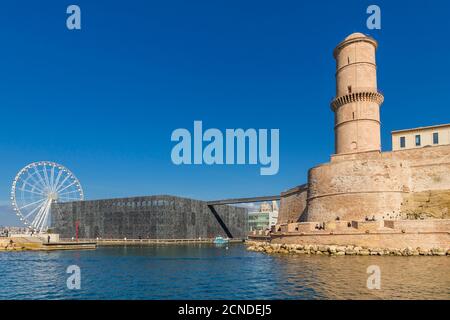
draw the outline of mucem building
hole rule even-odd
[[[247,209],[224,205],[209,206],[207,202],[172,196],[149,196],[106,200],[84,201],[53,204],[52,209],[51,225],[54,232],[59,233],[61,238],[68,238],[75,237],[78,224],[78,237],[88,239],[94,239],[98,238],[107,239],[187,239],[212,238],[219,236],[244,239],[247,235],[248,225]]]

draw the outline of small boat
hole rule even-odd
[[[220,236],[219,236],[215,238],[213,242],[215,244],[225,244],[229,243],[229,239],[226,239]]]

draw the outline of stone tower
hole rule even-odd
[[[336,61],[336,98],[331,102],[331,107],[335,114],[335,153],[340,154],[361,152],[368,151],[381,150],[380,125],[380,107],[384,99],[383,95],[379,93],[377,87],[376,57],[377,41],[361,33],[352,33],[334,49],[334,57]]]

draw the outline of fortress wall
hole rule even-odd
[[[415,233],[403,233],[392,233],[388,234],[384,233],[354,234],[333,234],[311,235],[293,235],[284,234],[272,235],[271,243],[276,244],[327,245],[334,245],[345,246],[349,245],[374,248],[396,248],[401,249],[410,247],[415,249],[419,247],[423,249],[444,248],[449,248],[450,240],[450,234],[447,232]]]
[[[410,149],[387,152],[381,152],[379,108],[385,98],[377,90],[376,63],[376,55],[377,41],[361,33],[353,33],[344,39],[335,49],[333,54],[336,61],[336,96],[330,105],[335,115],[335,153],[329,163],[317,166],[309,170],[305,209],[304,194],[300,193],[282,196],[281,209],[277,229],[308,229],[307,225],[287,225],[293,222],[326,222],[335,221],[338,216],[341,221],[364,221],[366,217],[370,218],[374,217],[378,220],[414,218],[446,218],[450,209],[450,145],[442,146],[426,146],[422,148]]]
[[[307,185],[302,185],[281,193],[280,207],[279,214],[277,224],[283,224],[300,221],[306,211],[307,203],[306,201],[307,197]]]
[[[405,161],[409,164],[411,172],[410,185],[411,192],[404,195],[404,197],[401,208],[402,215],[412,219],[436,218],[443,219],[450,217],[450,144],[444,146],[428,147],[382,153],[383,158],[397,159],[399,161]]]
[[[422,217],[443,218],[448,217],[450,210],[450,146],[439,146],[388,152],[367,152],[351,154],[333,155],[331,162],[311,169],[309,175],[308,209],[305,215],[306,221],[321,221],[334,220],[337,216],[343,220],[363,220],[366,216],[370,217],[374,216],[381,219],[413,217],[422,213]]]
[[[413,149],[389,152],[386,152],[381,154],[384,159],[394,159],[400,161],[407,161],[411,169],[411,192],[419,192],[431,190],[450,190],[450,145],[445,146],[427,147],[417,149]]]
[[[401,193],[375,192],[373,193],[346,194],[331,196],[326,196],[309,200],[308,205],[308,211],[306,215],[307,221],[316,221],[320,222],[333,221],[338,217],[346,221],[359,220],[365,220],[366,217],[371,218],[382,219],[401,218],[401,203],[403,198]]]
[[[450,228],[450,219],[429,219],[427,220],[396,220],[384,221],[384,226],[394,229],[399,230],[403,230],[406,232],[449,232]]]
[[[379,160],[395,161],[399,162],[399,166],[409,168],[409,172],[410,180],[408,184],[409,191],[414,192],[418,192],[430,190],[445,190],[450,189],[450,144],[444,146],[426,147],[422,148],[402,150],[386,152],[379,152],[375,151],[350,154],[333,155],[329,165],[351,161],[368,160],[381,161]]]
[[[392,160],[368,160],[363,159],[357,160],[333,163],[313,168],[309,172],[309,192],[308,199],[330,194],[356,192],[385,191],[396,191],[401,192],[405,191],[405,185],[408,185],[411,173],[407,163],[403,164],[398,161]]]
[[[401,207],[401,212],[409,218],[414,219],[434,218],[439,219],[450,219],[450,189],[446,190],[434,190],[419,192],[415,192],[405,195]]]
[[[400,150],[384,152],[380,153],[380,156],[384,159],[388,159],[405,160],[414,161],[414,165],[435,164],[437,161],[445,163],[450,163],[450,145],[442,145],[440,146],[436,146],[411,149]]]
[[[398,217],[404,193],[408,191],[410,171],[407,165],[394,160],[368,160],[356,159],[349,161],[339,161],[316,167],[309,171],[309,184],[307,221],[325,221],[334,220],[338,217],[342,220],[363,220],[367,217],[375,217],[381,219]]]
[[[149,197],[139,197],[119,199],[77,202],[56,204],[52,206],[52,228],[64,238],[74,237],[76,233],[75,226],[79,220],[79,237],[93,239],[97,238],[110,239],[121,239],[125,238],[132,239],[184,239],[213,238],[219,235],[225,237],[227,236],[220,224],[205,202],[201,201],[169,196],[153,196]],[[248,223],[247,210],[243,208],[222,205],[214,207],[222,220],[235,238],[245,238],[247,234]]]
[[[431,165],[415,166],[411,167],[412,171],[411,180],[411,192],[421,192],[431,190],[450,190],[450,163],[444,164],[437,163]]]

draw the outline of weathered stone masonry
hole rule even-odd
[[[339,219],[348,221],[374,218],[378,220],[415,218],[450,218],[450,145],[437,146],[388,152],[381,152],[379,110],[384,98],[378,92],[377,82],[376,51],[378,45],[375,40],[359,32],[349,36],[336,47],[334,54],[336,61],[336,98],[330,103],[335,116],[336,153],[332,155],[330,162],[316,166],[309,170],[307,184],[290,190],[282,194],[281,199],[279,224],[310,221],[322,222]]]
[[[330,105],[335,115],[335,153],[330,162],[316,166],[309,170],[307,184],[289,190],[281,194],[279,222],[269,235],[273,244],[297,244],[350,245],[376,247],[449,248],[450,242],[450,145],[433,146],[387,152],[381,152],[380,131],[380,107],[384,99],[377,86],[375,51],[378,45],[375,40],[361,33],[354,33],[338,45],[334,52],[336,63],[336,97]]]

